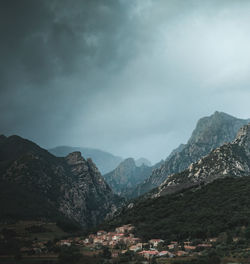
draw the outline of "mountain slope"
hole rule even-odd
[[[185,170],[180,173],[171,175],[160,185],[157,191],[157,195],[163,195],[169,193],[175,192],[188,187],[201,184],[206,184],[215,180],[215,179],[228,177],[229,176],[246,176],[250,175],[250,122],[248,125],[244,126],[240,129],[236,138],[232,143],[226,143],[220,147],[215,149],[208,155],[202,158],[197,162],[192,164]]]
[[[109,173],[104,175],[104,177],[107,182],[114,192],[122,196],[127,196],[130,191],[138,184],[142,182],[151,174],[152,170],[152,168],[144,165],[138,166],[136,164],[134,159],[133,158],[129,158],[121,162],[117,168]]]
[[[250,123],[240,129],[235,140],[231,143],[226,143],[198,161],[190,165],[189,168],[180,173],[171,175],[162,185],[151,192],[151,196],[148,194],[143,197],[137,199],[134,203],[123,209],[121,214],[108,223],[106,228],[110,228],[124,224],[133,224],[136,228],[137,235],[146,239],[154,238],[171,239],[176,240],[192,238],[205,238],[217,236],[221,232],[236,230],[237,226],[241,231],[241,227],[250,225],[250,147]]]
[[[198,122],[195,129],[192,134],[192,135],[187,144],[183,145],[183,144],[173,151],[163,164],[159,168],[155,169],[147,180],[142,184],[137,186],[137,190],[136,191],[138,195],[145,193],[158,186],[171,174],[180,172],[187,168],[190,164],[197,161],[202,157],[206,155],[212,150],[220,146],[226,142],[232,141],[235,137],[239,128],[248,123],[250,120],[239,119],[224,113],[220,112],[215,112],[214,114],[208,117],[201,118]]]
[[[5,137],[0,138],[0,184],[2,191],[0,196],[1,216],[1,220],[11,218],[19,219],[25,218],[36,219],[42,217],[46,219],[53,219],[62,215],[79,223],[84,227],[88,227],[97,224],[101,221],[110,213],[116,209],[116,204],[122,201],[112,191],[103,178],[94,164],[91,159],[85,160],[78,151],[70,154],[65,158],[60,158],[56,157],[32,142],[17,136]],[[17,209],[24,206],[24,211]],[[25,207],[25,203],[30,204]]]
[[[89,148],[77,147],[64,146],[60,146],[48,150],[49,152],[58,157],[64,157],[66,156],[70,153],[77,151],[81,152],[82,156],[87,158],[91,158],[95,163],[102,174],[108,173],[109,172],[116,168],[122,160],[122,158],[117,156],[115,156],[110,153],[101,150]]]
[[[124,224],[133,224],[136,228],[135,235],[142,238],[146,241],[153,238],[158,238],[170,241],[178,241],[184,239],[194,239],[199,238],[204,239],[218,236],[222,232],[232,232],[237,229],[240,231],[242,226],[250,226],[250,177],[241,177],[237,178],[228,178],[220,179],[201,187],[188,189],[182,192],[158,197],[154,199],[150,199],[142,200],[132,206],[123,209],[122,213],[111,221],[104,223],[100,228],[106,230],[113,229]]]

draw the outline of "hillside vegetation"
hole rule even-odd
[[[104,224],[102,228],[111,229],[116,226],[130,223],[135,225],[137,235],[146,240],[152,238],[161,238],[167,240],[176,240],[213,237],[222,232],[235,230],[235,232],[239,231],[241,227],[250,225],[250,177],[244,177],[240,178],[231,178],[219,179],[205,186],[193,188],[179,193],[163,196],[158,198],[139,201],[132,209],[127,208],[122,211],[120,215],[111,221]]]

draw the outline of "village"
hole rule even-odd
[[[189,261],[205,258],[211,253],[227,243],[230,238],[227,233],[222,233],[218,236],[204,239],[198,239],[174,240],[166,238],[163,241],[162,237],[155,237],[147,239],[137,236],[137,231],[132,224],[128,224],[117,227],[112,230],[100,230],[90,233],[67,233],[63,232],[53,223],[33,222],[21,222],[14,226],[10,224],[8,228],[2,230],[0,234],[0,240],[2,247],[7,253],[0,257],[0,263],[1,260],[12,264],[14,259],[35,263],[62,264],[69,263],[68,260],[71,259],[71,263],[81,263],[96,264],[105,263],[116,264],[123,263],[138,264],[155,263],[160,264],[183,263],[189,263]],[[249,247],[247,240],[242,248],[242,239],[236,235],[231,237],[232,242],[229,246],[235,246],[236,249],[240,249],[240,256],[246,255]],[[13,254],[9,245],[13,238],[18,244],[19,249]],[[233,258],[229,254],[223,263],[231,263]],[[235,263],[246,263],[243,261],[235,261]]]
[[[93,251],[93,254],[97,253],[98,255],[100,249],[105,247],[109,249],[111,254],[112,259],[118,258],[120,256],[129,252],[133,252],[134,254],[142,257],[146,259],[159,258],[163,257],[172,258],[188,256],[201,255],[203,250],[207,249],[212,247],[212,243],[216,242],[216,238],[208,239],[210,240],[195,245],[191,241],[187,241],[180,243],[176,241],[172,241],[167,245],[164,240],[157,238],[151,239],[147,242],[142,242],[140,238],[134,236],[133,232],[134,226],[127,224],[116,228],[114,232],[107,232],[103,230],[99,230],[96,234],[91,234],[84,239],[80,239],[79,237],[65,240],[60,240],[57,244],[61,246],[69,246],[73,245],[86,247]]]

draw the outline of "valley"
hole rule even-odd
[[[84,159],[79,152],[73,152],[64,157],[56,157],[32,142],[17,136],[0,136],[0,157],[1,185],[0,204],[1,208],[0,223],[0,263],[48,263],[113,263],[155,263],[184,264],[249,263],[250,259],[250,195],[250,125],[243,125],[237,132],[232,129],[246,122],[218,113],[199,121],[189,142],[198,141],[209,132],[209,136],[205,136],[207,141],[206,149],[211,148],[208,154],[191,163],[179,173],[162,176],[156,187],[140,196],[130,195],[155,175],[156,171],[164,171],[163,167],[175,157],[181,160],[182,155],[178,154],[186,149],[182,147],[175,151],[164,161],[151,166],[144,164],[136,165],[136,161],[130,157],[119,164],[116,169],[103,176],[91,159]],[[233,133],[215,141],[218,124],[227,124],[225,130]],[[190,150],[192,145],[188,145]]]

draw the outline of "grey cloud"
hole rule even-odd
[[[145,156],[154,161],[165,158],[170,151],[179,144],[187,140],[197,120],[204,115],[209,115],[216,110],[224,111],[239,117],[250,117],[250,111],[248,107],[249,90],[250,52],[249,17],[250,5],[249,1],[219,1],[179,0],[175,1],[161,0],[104,0],[36,0],[12,0],[0,2],[0,30],[1,34],[0,51],[1,62],[0,69],[0,111],[1,133],[10,134],[16,133],[36,141],[46,147],[50,147],[60,144],[78,145],[101,148],[123,156]]]

